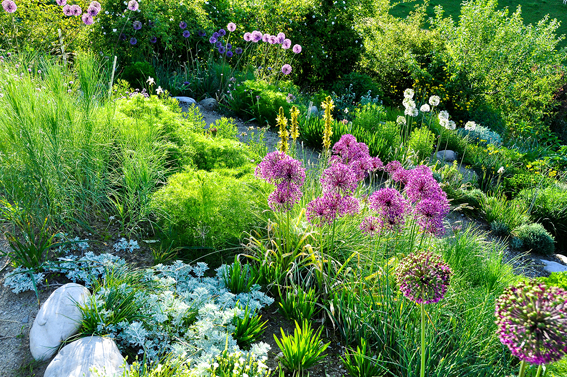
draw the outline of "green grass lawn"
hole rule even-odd
[[[508,7],[511,13],[515,11],[520,4],[522,8],[522,15],[526,24],[536,23],[548,14],[552,18],[562,21],[562,23],[558,30],[559,35],[563,34],[567,35],[567,5],[564,5],[562,0],[541,0],[537,1],[533,0],[529,1],[521,0],[498,0],[499,8],[503,8]],[[460,15],[461,2],[457,0],[430,0],[430,4],[428,8],[428,15],[434,16],[434,7],[438,5],[442,5],[446,15],[452,15],[455,19]],[[401,3],[392,9],[391,13],[395,16],[404,17],[413,9],[417,3],[421,3],[421,1],[410,1],[412,2]],[[563,40],[559,46],[562,47],[567,47],[567,40]]]

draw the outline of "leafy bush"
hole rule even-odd
[[[543,281],[546,285],[558,287],[567,290],[567,272],[554,272],[548,277],[542,277],[537,280]]]
[[[430,157],[433,151],[434,145],[435,135],[426,127],[420,127],[412,131],[408,144],[409,149],[415,153],[418,159],[419,160],[415,162],[420,162]]]
[[[523,200],[530,209],[531,207],[530,216],[531,220],[542,224],[551,235],[553,235],[559,246],[562,247],[567,243],[567,189],[563,186],[558,185],[534,190],[525,189],[519,193],[517,200]]]
[[[497,146],[501,145],[502,140],[499,134],[485,127],[481,126],[477,124],[473,130],[467,130],[463,128],[458,130],[458,134],[464,138],[466,137],[468,141],[482,146],[486,146],[490,144]]]
[[[519,173],[509,177],[503,178],[502,183],[502,188],[506,194],[513,198],[517,195],[523,190],[528,189],[534,189],[537,187],[543,188],[552,185],[554,181],[551,179],[544,176],[538,175],[531,173]]]
[[[503,196],[499,197],[495,196],[483,196],[481,203],[482,213],[484,218],[491,226],[493,230],[500,235],[507,235],[514,229],[528,222],[529,218],[527,214],[527,208],[524,202],[520,201],[509,201]]]
[[[336,93],[343,93],[350,89],[355,94],[354,101],[356,102],[360,102],[362,97],[370,95],[374,98],[381,97],[382,93],[379,85],[373,81],[372,77],[363,73],[355,72],[351,72],[341,77],[341,78],[334,82],[330,89]]]
[[[543,225],[536,223],[524,225],[514,229],[513,236],[511,244],[514,248],[526,250],[529,250],[536,253],[546,255],[552,255],[555,250],[554,240],[551,234],[544,229]]]
[[[149,77],[155,78],[156,76],[154,67],[150,64],[146,62],[135,62],[134,64],[127,66],[121,74],[121,78],[128,82],[132,86],[135,88],[144,88]]]
[[[152,206],[158,214],[158,222],[164,229],[171,228],[177,233],[176,241],[184,245],[217,248],[236,243],[242,237],[242,232],[247,231],[257,222],[254,212],[263,209],[266,205],[260,192],[264,186],[248,175],[238,178],[234,177],[235,171],[227,170],[221,173],[214,171],[197,171],[189,169],[181,173],[178,173],[170,177],[166,185],[153,195]]]

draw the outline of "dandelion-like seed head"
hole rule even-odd
[[[404,91],[404,97],[410,99],[412,99],[414,96],[414,90],[410,88],[409,88]]]
[[[431,109],[429,105],[430,104],[424,104],[420,107],[420,111],[423,112],[429,112]]]
[[[405,117],[400,115],[401,116],[398,116],[396,120],[397,124],[402,125],[406,125],[406,119]]]
[[[470,131],[472,131],[476,129],[476,123],[473,121],[469,121],[465,123],[465,130]]]
[[[448,265],[444,263],[440,256],[429,251],[424,251],[417,253],[411,254],[402,260],[398,265],[396,269],[396,275],[397,283],[403,295],[409,299],[419,304],[426,304],[435,303],[443,299],[450,283],[452,271]]]
[[[438,106],[440,102],[440,97],[436,95],[434,95],[429,98],[429,104],[434,107]]]
[[[515,286],[508,287],[497,301],[495,313],[500,341],[508,347],[513,355],[527,362],[540,365],[558,361],[567,353],[567,292],[557,287],[548,287],[544,284],[533,281],[522,282]]]
[[[449,113],[447,111],[443,110],[444,111],[440,111],[438,115],[438,119],[441,121],[443,119],[448,120],[449,118]]]

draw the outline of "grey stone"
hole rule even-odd
[[[89,290],[81,285],[73,283],[69,283],[61,287],[54,291],[40,309],[35,319],[30,332],[30,351],[35,360],[46,360],[52,357],[55,353],[61,342],[77,332],[80,327],[82,315],[76,304],[84,304],[90,295]]]
[[[23,322],[24,324],[29,322],[29,315],[25,316],[22,320],[22,324]]]
[[[216,100],[212,98],[208,98],[203,100],[198,104],[205,110],[211,111],[215,110],[217,108],[218,104]]]
[[[318,116],[319,114],[319,112],[316,106],[311,106],[310,108],[309,106],[308,113],[312,116]]]
[[[544,269],[549,272],[551,273],[556,272],[562,272],[567,271],[567,266],[564,265],[556,262],[544,260],[542,258],[541,261],[544,265]]]
[[[454,151],[450,150],[445,150],[437,152],[436,157],[439,161],[440,160],[451,163],[457,159],[456,153]]]
[[[190,97],[173,97],[179,101],[182,106],[190,106],[193,104],[197,104],[196,100]]]
[[[58,355],[54,358],[45,371],[44,377],[118,377],[124,375],[125,370],[129,370],[128,364],[125,361],[113,340],[96,336],[82,338],[69,344],[62,348]]]

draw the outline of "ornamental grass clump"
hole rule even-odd
[[[411,254],[400,262],[396,269],[396,277],[399,288],[403,295],[415,303],[420,304],[421,312],[421,368],[420,373],[421,377],[425,377],[425,311],[424,304],[436,303],[443,299],[447,291],[450,281],[452,275],[452,271],[448,265],[444,263],[441,257],[429,251],[422,251],[422,252]]]
[[[567,291],[557,287],[549,287],[534,280],[526,282],[522,282],[515,286],[508,287],[496,302],[495,316],[498,327],[498,335],[501,342],[509,348],[513,355],[521,359],[519,377],[524,377],[527,363],[538,365],[537,377],[541,376],[543,364],[548,364],[560,360],[567,352]]]

